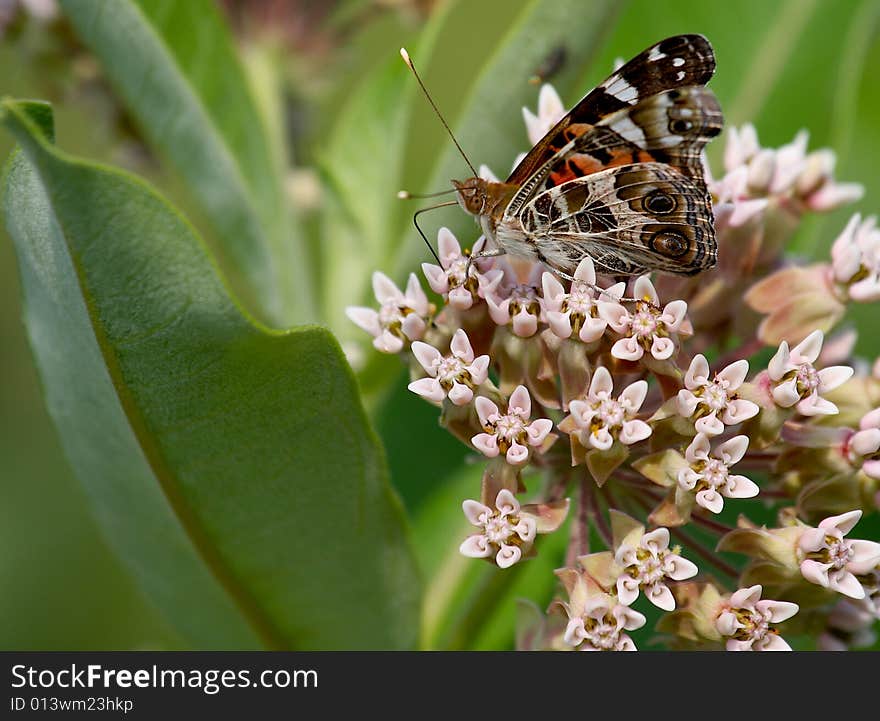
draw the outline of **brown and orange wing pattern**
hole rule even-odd
[[[700,85],[669,90],[647,97],[637,104],[610,114],[594,125],[570,125],[562,134],[565,145],[522,183],[505,211],[506,216],[514,216],[536,193],[611,167],[644,162],[665,163],[701,186],[705,186],[701,154],[707,142],[721,132],[723,118],[717,100],[711,90]]]
[[[679,35],[664,40],[650,47],[629,61],[585,97],[539,141],[513,171],[507,182],[516,185],[522,185],[575,138],[592,130],[603,118],[635,106],[654,95],[679,88],[705,85],[714,73],[715,61],[713,50],[707,39],[700,35]]]

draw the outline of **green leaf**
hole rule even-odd
[[[144,183],[124,173],[75,160],[54,149],[32,117],[33,106],[4,100],[0,117],[25,149],[10,162],[4,182],[4,211],[9,232],[15,242],[23,281],[26,322],[51,411],[67,452],[112,543],[155,602],[193,646],[203,648],[402,648],[414,645],[417,636],[419,587],[399,505],[389,488],[384,458],[359,402],[353,378],[334,339],[324,328],[304,327],[287,332],[269,331],[246,316],[231,298],[203,244],[173,208]]]
[[[147,139],[168,159],[200,204],[225,254],[247,281],[263,313],[273,321],[284,324],[313,319],[315,313],[310,285],[310,269],[302,240],[293,232],[292,216],[283,192],[284,154],[270,142],[269,122],[261,115],[229,32],[215,4],[209,0],[61,0],[61,4],[81,40],[95,53],[116,92],[135,117]]]

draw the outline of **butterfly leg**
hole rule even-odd
[[[485,258],[497,257],[506,254],[504,250],[500,248],[484,251],[469,256],[468,259],[465,270],[465,278],[468,278],[471,266],[475,261]]]

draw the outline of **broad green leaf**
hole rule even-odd
[[[0,116],[25,150],[11,161],[4,183],[4,213],[19,256],[28,329],[52,414],[66,450],[111,541],[159,607],[194,647],[341,648],[412,647],[417,635],[419,586],[398,502],[389,489],[384,458],[358,400],[354,380],[334,339],[325,329],[305,326],[288,332],[270,331],[250,319],[232,300],[204,246],[174,209],[144,183],[122,172],[75,160],[54,149],[28,113],[34,106],[6,100]]]
[[[97,56],[115,90],[133,114],[147,138],[175,168],[205,212],[212,231],[234,267],[244,275],[265,316],[281,325],[315,318],[306,247],[293,231],[292,217],[283,192],[284,152],[271,142],[270,122],[261,115],[229,32],[214,2],[207,0],[61,0],[61,4],[79,37]]]

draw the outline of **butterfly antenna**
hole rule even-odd
[[[425,199],[437,197],[458,191],[455,187],[450,189],[426,194],[413,194],[406,190],[402,190],[397,193],[397,198],[402,200],[415,199]]]
[[[413,223],[415,227],[439,265],[442,267],[442,264],[437,253],[420,227],[418,223],[418,216],[425,212],[436,209],[457,204],[457,201],[450,201],[420,209],[413,214]]]
[[[415,77],[424,94],[452,140],[454,144],[472,172],[475,177],[479,175],[459,144],[447,123],[437,107],[420,77],[405,48],[400,48],[400,55]]]

